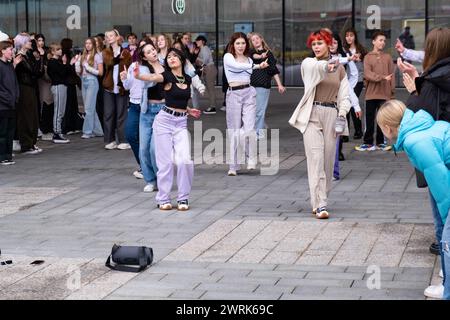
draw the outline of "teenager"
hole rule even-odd
[[[6,166],[15,164],[12,153],[13,151],[13,142],[16,125],[16,104],[19,99],[19,85],[14,68],[21,61],[22,57],[18,56],[17,60],[14,59],[13,46],[11,42],[7,41],[2,41],[0,44],[0,165]]]
[[[168,69],[161,74],[143,75],[139,75],[139,68],[135,68],[135,77],[140,80],[156,82],[164,84],[164,90],[166,105],[156,117],[153,126],[153,132],[155,144],[156,161],[158,168],[157,174],[158,188],[159,190],[156,197],[158,207],[162,210],[172,210],[172,206],[170,198],[170,192],[173,184],[174,168],[174,163],[177,167],[178,202],[177,206],[178,210],[183,211],[189,210],[189,196],[191,191],[192,185],[194,166],[191,159],[189,133],[187,127],[187,117],[190,115],[195,118],[199,118],[201,114],[200,110],[196,109],[192,109],[188,107],[188,102],[191,96],[191,77],[185,73],[184,68],[186,63],[186,59],[183,52],[171,47],[166,58],[165,64]]]
[[[128,45],[127,48],[129,50],[130,54],[132,57],[132,61],[135,62],[138,60],[138,39],[136,34],[132,33],[127,36],[127,41]]]
[[[332,187],[333,169],[336,151],[336,141],[339,134],[347,134],[348,127],[343,130],[336,131],[336,123],[347,123],[345,118],[351,107],[348,79],[343,66],[339,64],[339,60],[330,60],[330,47],[332,43],[332,35],[326,30],[322,29],[310,34],[306,45],[313,50],[315,57],[303,60],[301,67],[302,78],[305,86],[305,93],[289,121],[290,125],[296,128],[303,134],[307,164],[312,212],[319,219],[329,219],[329,213],[327,208],[328,202],[328,195]]]
[[[352,28],[350,28],[345,31],[345,35],[344,50],[351,63],[349,63],[349,69],[348,76],[350,85],[358,99],[359,98],[364,87],[364,59],[367,53],[367,51],[360,43],[358,39],[357,32]],[[363,137],[362,122],[360,117],[356,113],[356,111],[353,107],[350,112],[348,117],[351,116],[355,131],[353,138],[357,140],[361,139]]]
[[[449,195],[450,185],[450,123],[443,121],[435,121],[431,115],[424,110],[420,110],[415,113],[407,108],[403,102],[396,100],[391,100],[383,105],[378,112],[377,121],[386,137],[391,140],[396,139],[397,141],[394,147],[395,151],[404,151],[415,168],[424,174],[437,214],[435,218],[436,229],[442,228],[442,233],[437,235],[439,243],[441,243],[441,262],[444,280],[443,285],[430,287],[425,290],[425,295],[450,301],[450,223],[448,217],[450,209],[450,199]]]
[[[52,83],[52,87],[51,88],[54,102],[53,135],[53,143],[58,144],[67,144],[71,142],[63,134],[63,119],[66,113],[67,99],[67,78],[71,75],[72,69],[71,65],[75,64],[77,57],[72,58],[69,65],[67,59],[67,55],[63,55],[62,48],[60,44],[51,44],[50,47],[52,57],[50,59],[48,63],[47,71]]]
[[[272,79],[274,79],[277,85],[279,94],[284,94],[286,90],[282,83],[279,75],[280,73],[277,67],[277,62],[275,57],[261,34],[257,33],[253,33],[249,39],[252,47],[250,55],[256,65],[266,61],[269,65],[269,67],[265,69],[255,70],[251,77],[251,85],[255,88],[257,93],[256,100],[256,119],[255,127],[259,140],[265,137],[264,131],[265,127],[265,116],[270,96],[270,92],[272,85]]]
[[[99,83],[97,77],[101,77],[104,71],[103,64],[103,59],[101,54],[97,52],[96,41],[94,38],[89,38],[85,40],[85,44],[83,52],[80,58],[77,59],[76,68],[77,74],[81,77],[82,83],[82,94],[85,111],[85,116],[83,126],[83,132],[82,139],[89,139],[95,137],[104,137],[103,131],[96,109],[97,96],[99,88]]]
[[[21,33],[15,37],[14,41],[17,54],[22,57],[21,61],[16,67],[16,73],[20,88],[20,95],[17,107],[17,131],[19,138],[22,153],[29,155],[35,155],[43,151],[36,146],[38,134],[38,115],[37,80],[43,75],[44,69],[44,62],[37,53],[33,55],[31,39],[29,35],[25,33]]]
[[[366,126],[366,130],[364,136],[364,143],[355,147],[356,151],[372,151],[379,150],[388,151],[392,149],[392,146],[385,144],[385,140],[382,132],[378,125],[375,124],[375,120],[376,114],[380,106],[388,100],[394,98],[395,92],[395,67],[390,54],[384,52],[386,44],[386,37],[383,32],[378,31],[373,34],[372,38],[373,50],[367,54],[364,60],[364,76],[366,83],[366,110],[365,114]],[[374,142],[374,125],[376,125],[376,141]]]
[[[130,52],[119,45],[120,33],[116,30],[106,32],[107,48],[103,51],[104,71],[104,78],[102,83],[104,90],[104,135],[105,149],[110,150],[118,149],[123,150],[131,149],[131,147],[127,142],[125,134],[125,127],[127,115],[128,92],[124,88],[119,75],[120,71],[130,66],[132,62],[132,58]]]
[[[157,42],[158,58],[161,64],[163,65],[169,49],[172,45],[172,43],[171,39],[168,35],[164,34],[161,34],[157,36]]]

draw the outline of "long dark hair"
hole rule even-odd
[[[337,32],[333,32],[332,37],[337,41],[338,45],[337,51],[336,54],[339,54],[344,57],[346,56],[346,54],[344,50],[342,45],[342,41],[338,33]]]
[[[361,59],[362,61],[367,53],[367,51],[364,46],[361,45],[358,39],[358,35],[355,29],[351,27],[349,28],[347,28],[344,33],[344,40],[343,47],[346,52],[350,53],[350,46],[345,39],[347,34],[348,33],[352,33],[354,36],[354,42],[356,50],[356,54],[357,53],[361,55]]]
[[[242,38],[245,40],[246,44],[246,48],[243,55],[248,56],[250,52],[250,43],[247,37],[244,33],[240,32],[236,32],[231,36],[230,41],[228,45],[228,53],[231,53],[236,59],[236,54],[234,46],[235,42],[239,39]]]
[[[155,45],[151,39],[147,38],[144,39],[139,42],[144,42],[145,44],[139,47],[138,50],[138,63],[141,65],[148,67],[151,73],[155,73],[155,71],[153,67],[150,63],[149,61],[145,60],[145,52],[144,50],[147,45],[151,45],[156,51],[156,49]]]

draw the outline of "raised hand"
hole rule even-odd
[[[139,66],[136,62],[136,64],[133,70],[134,77],[137,79],[139,79],[140,69],[139,70]]]
[[[124,69],[120,74],[121,81],[125,81],[127,79],[128,75],[128,71],[126,66],[124,66]]]
[[[405,48],[402,42],[398,39],[397,40],[395,45],[395,49],[399,52],[397,53],[402,54],[404,52]]]
[[[403,82],[405,86],[409,93],[412,93],[416,91],[416,87],[414,79],[412,79],[412,78],[408,73],[404,73],[403,76]]]
[[[20,54],[16,56],[13,61],[13,66],[15,67],[23,61],[23,59],[22,54],[21,56]]]
[[[393,74],[391,74],[387,76],[384,78],[386,81],[391,81],[393,77]]]
[[[401,61],[403,60],[400,58],[398,58],[397,61],[397,65],[402,73],[406,73],[409,74],[412,79],[419,77],[419,74],[415,66],[405,61]]]
[[[265,61],[260,64],[260,69],[264,69],[268,67],[269,67],[268,60],[267,58]]]

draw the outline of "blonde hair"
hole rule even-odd
[[[166,48],[167,50],[172,47],[172,42],[171,38],[168,34],[160,33],[162,34],[158,34],[156,37],[157,42],[159,42],[158,41],[160,37],[164,37],[165,39],[166,44]],[[157,43],[154,43],[157,48],[158,52],[160,52],[160,48],[159,48]]]
[[[113,30],[107,31],[105,33],[105,37],[107,37],[109,33],[110,34],[115,34],[115,35],[117,38],[117,43],[120,47],[121,43],[121,36],[118,30],[114,29]],[[110,48],[111,46],[108,42],[106,45],[107,48]]]
[[[382,105],[378,111],[377,116],[377,122],[380,127],[385,126],[392,128],[398,128],[400,125],[403,117],[406,110],[406,105],[402,101],[396,100],[390,100]]]
[[[59,50],[63,48],[62,47],[60,44],[56,43],[53,43],[49,45],[51,54],[55,54],[53,53]]]
[[[249,37],[251,47],[255,49],[257,49],[253,47],[252,37],[253,38],[255,36],[259,37],[261,40],[264,51],[269,51],[271,50],[267,43],[266,42],[264,38],[260,33],[254,32],[250,34]]]
[[[85,44],[81,58],[82,63],[81,66],[81,70],[83,70],[83,64],[85,60],[89,60],[88,61],[89,66],[93,67],[95,64],[95,56],[97,53],[97,47],[95,38],[88,38],[84,41],[90,41],[92,44],[92,51],[90,52],[88,52]]]

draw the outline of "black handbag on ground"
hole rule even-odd
[[[153,250],[154,249],[142,246],[119,246],[115,244],[112,249],[111,255],[108,258],[105,264],[105,266],[113,270],[120,271],[130,272],[134,272],[138,273],[144,270],[153,263]],[[111,263],[111,259],[114,264],[113,266]],[[138,266],[138,268],[134,267],[129,266]]]

